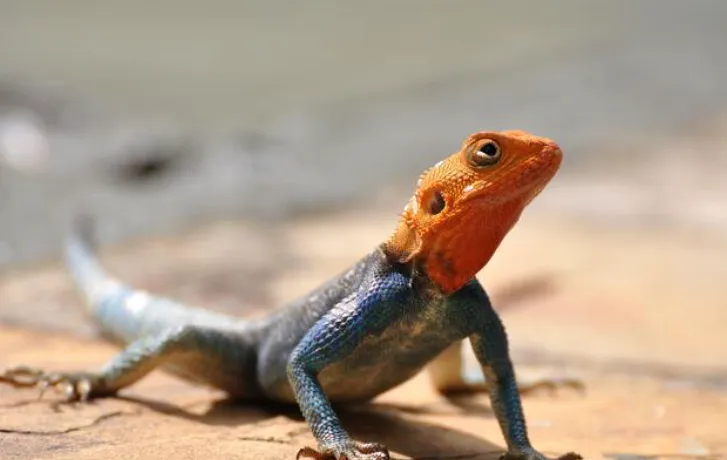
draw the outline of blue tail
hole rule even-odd
[[[94,292],[98,290],[106,281],[110,281],[108,276],[99,263],[93,252],[93,240],[94,226],[93,219],[86,215],[81,215],[75,218],[66,245],[66,264],[78,288],[87,299],[90,307]]]
[[[128,312],[128,299],[133,295],[135,291],[125,286],[107,274],[100,264],[93,252],[93,240],[94,226],[93,219],[85,214],[75,218],[66,243],[66,264],[78,290],[86,300],[85,305],[86,309],[95,320],[95,322],[108,337],[125,341],[135,338],[140,327],[137,321]]]

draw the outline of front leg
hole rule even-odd
[[[409,291],[407,280],[399,274],[394,273],[374,282],[373,286],[349,297],[334,307],[317,322],[306,334],[290,356],[287,369],[288,377],[303,415],[319,444],[319,451],[306,447],[299,451],[298,458],[307,457],[319,460],[327,459],[344,460],[389,460],[389,452],[384,446],[375,443],[357,444],[344,429],[318,379],[318,375],[324,368],[343,359],[356,349],[365,336],[375,334],[387,326],[401,306],[402,298]]]
[[[471,303],[477,306],[470,310],[477,318],[473,323],[477,330],[469,336],[475,354],[482,368],[492,406],[507,444],[508,451],[503,458],[510,460],[543,460],[547,458],[532,447],[528,435],[513,367],[509,354],[508,339],[501,321],[491,306],[483,290],[477,297],[479,301]],[[577,453],[568,453],[559,458],[563,460],[582,459]]]
[[[386,460],[390,458],[387,450],[384,446],[373,443],[357,444],[344,429],[317,379],[317,374],[310,365],[315,358],[306,352],[304,355],[294,355],[288,367],[288,375],[295,392],[297,400],[303,415],[319,444],[319,452],[309,447],[303,447],[299,452],[297,458],[308,457],[318,460],[328,459],[351,460],[357,459]]]

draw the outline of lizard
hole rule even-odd
[[[49,372],[24,366],[7,369],[0,380],[18,387],[33,386],[64,388],[70,401],[112,396],[159,367],[186,380],[224,390],[231,399],[297,404],[319,446],[300,448],[297,458],[348,460],[389,460],[388,448],[375,442],[357,442],[344,430],[333,404],[367,401],[411,378],[429,364],[431,380],[442,394],[478,387],[463,376],[460,356],[462,340],[468,339],[482,370],[482,381],[507,445],[506,460],[542,460],[547,458],[531,445],[504,326],[476,274],[486,265],[529,203],[542,191],[558,171],[564,155],[556,142],[521,130],[477,132],[466,137],[458,150],[423,173],[391,236],[343,272],[306,295],[263,318],[243,319],[181,304],[170,299],[134,289],[108,274],[94,255],[89,219],[77,221],[66,245],[67,266],[101,331],[125,348],[96,372]],[[581,456],[571,452],[559,458],[577,460]]]

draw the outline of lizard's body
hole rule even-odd
[[[80,286],[90,286],[86,293],[94,320],[109,339],[123,345],[142,343],[152,346],[167,341],[173,336],[194,334],[196,344],[183,352],[175,350],[159,366],[180,377],[223,390],[236,399],[269,399],[281,402],[296,402],[287,374],[287,364],[294,348],[320,319],[346,297],[365,291],[376,275],[388,267],[383,254],[378,248],[340,275],[307,295],[268,317],[251,321],[206,310],[188,307],[129,288],[103,275],[83,241],[77,239],[69,244],[69,264]],[[409,379],[454,341],[464,338],[453,322],[459,315],[447,314],[457,303],[441,295],[425,301],[406,285],[406,280],[397,272],[386,275],[391,285],[401,287],[393,308],[385,310],[379,320],[387,324],[375,340],[364,340],[354,352],[322,371],[319,379],[329,399],[334,402],[342,402],[369,399]],[[382,362],[379,355],[383,348],[391,359]],[[208,338],[210,347],[204,346]]]
[[[69,240],[67,264],[104,334],[127,347],[97,373],[36,374],[37,381],[53,384],[70,384],[72,396],[80,397],[112,395],[159,366],[183,378],[224,390],[234,399],[297,402],[321,447],[321,454],[305,447],[300,454],[318,457],[330,456],[341,459],[388,459],[384,446],[354,443],[342,427],[330,403],[367,400],[409,379],[429,363],[433,364],[433,380],[442,392],[466,386],[459,374],[459,363],[450,350],[468,337],[483,368],[494,409],[508,445],[508,453],[516,458],[543,458],[530,447],[504,329],[482,286],[475,278],[523,210],[555,174],[562,156],[554,142],[522,132],[476,133],[464,142],[461,150],[425,173],[393,236],[341,274],[307,295],[263,319],[245,320],[182,305],[128,288],[107,276],[95,260],[80,231]],[[22,368],[5,374],[4,381],[21,384]]]

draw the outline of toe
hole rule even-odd
[[[300,449],[297,455],[296,460],[307,458],[315,460],[390,460],[390,456],[387,448],[381,444],[375,443],[364,443],[338,449],[329,449],[318,451],[309,447],[304,447]]]

